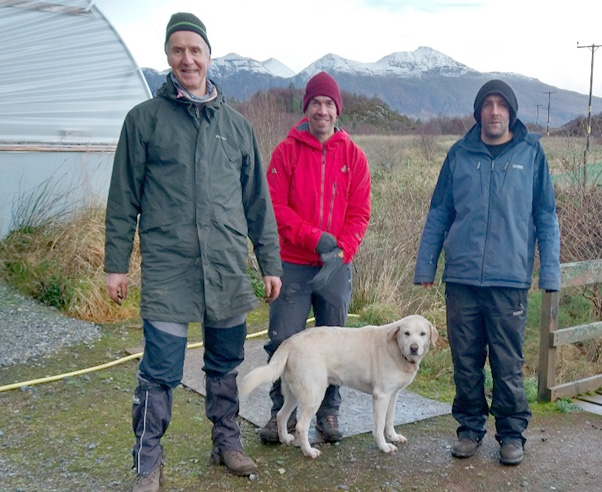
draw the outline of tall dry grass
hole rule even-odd
[[[138,309],[138,290],[140,282],[139,253],[137,242],[134,248],[131,264],[129,298],[121,308],[108,299],[105,287],[104,260],[104,205],[96,204],[82,209],[64,210],[59,214],[53,214],[33,225],[24,225],[12,231],[0,244],[0,276],[4,281],[9,282],[26,294],[46,304],[57,308],[72,316],[89,321],[102,322],[136,317]],[[42,217],[43,211],[36,212],[36,217]]]
[[[562,263],[585,261],[602,258],[602,166],[602,141],[593,141],[589,153],[585,156],[585,139],[571,136],[558,136],[554,138],[543,138],[542,142],[549,160],[555,183],[561,240],[561,259]],[[561,347],[557,353],[557,377],[559,382],[566,382],[602,373],[602,337]],[[600,283],[567,290],[561,298],[559,329],[602,320],[602,288]],[[584,156],[587,157],[588,173],[584,175]]]
[[[437,289],[430,293],[413,285],[413,273],[416,253],[433,186],[446,150],[436,142],[427,142],[420,136],[393,137],[389,136],[365,136],[354,139],[367,154],[372,176],[372,215],[366,236],[354,261],[355,270],[352,309],[356,311],[369,310],[382,312],[381,316],[396,316],[425,311],[440,307],[441,299]]]

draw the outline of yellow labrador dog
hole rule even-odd
[[[317,412],[329,384],[344,385],[372,395],[373,401],[373,435],[380,450],[386,453],[394,452],[398,448],[392,443],[405,443],[407,438],[395,432],[393,423],[398,392],[412,382],[419,368],[419,363],[428,350],[430,343],[435,343],[439,335],[430,322],[420,315],[412,315],[384,326],[368,326],[360,328],[326,327],[309,328],[285,340],[279,347],[267,365],[256,368],[245,376],[241,384],[241,394],[247,394],[263,383],[269,383],[281,378],[284,405],[277,415],[279,437],[281,442],[291,444],[295,437],[287,432],[287,420],[298,405],[300,412],[296,429],[303,454],[316,459],[320,454],[319,450],[310,446],[308,436],[310,421]]]

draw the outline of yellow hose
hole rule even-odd
[[[16,389],[27,386],[31,386],[46,383],[57,381],[66,378],[106,369],[141,357],[144,352],[139,352],[104,364],[63,374],[23,382],[0,386],[0,393]],[[267,330],[263,330],[249,335],[245,338],[249,339],[259,337],[267,334]],[[203,342],[199,342],[195,343],[187,344],[187,349],[199,348],[203,346]],[[307,320],[310,322],[315,321],[315,318],[311,318]],[[357,316],[359,315],[350,314],[348,316]]]

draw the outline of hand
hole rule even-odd
[[[265,294],[264,301],[269,303],[277,299],[280,293],[282,284],[280,277],[274,276],[265,276],[263,277],[265,288]]]
[[[422,285],[426,290],[430,290],[433,286],[433,282],[423,282],[419,285]]]
[[[326,232],[322,232],[318,243],[316,247],[316,252],[322,255],[330,252],[337,247],[337,240],[335,236],[331,234]]]
[[[127,287],[128,281],[127,274],[121,273],[107,273],[106,278],[106,283],[109,297],[115,302],[120,305],[122,300],[127,297]]]
[[[321,257],[323,264],[322,268],[308,284],[315,290],[319,290],[326,285],[332,276],[343,264],[343,252],[340,248],[336,248],[332,251],[321,255]]]

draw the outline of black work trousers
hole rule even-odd
[[[448,282],[446,289],[447,315],[447,327],[453,362],[456,393],[452,408],[452,414],[459,424],[457,434],[460,439],[467,437],[480,441],[486,432],[486,423],[489,412],[495,417],[496,439],[500,442],[516,442],[523,445],[525,441],[523,434],[527,427],[531,414],[523,384],[523,351],[527,304],[527,290],[501,287],[478,287]],[[488,356],[494,385],[490,407],[485,392],[485,363]]]

